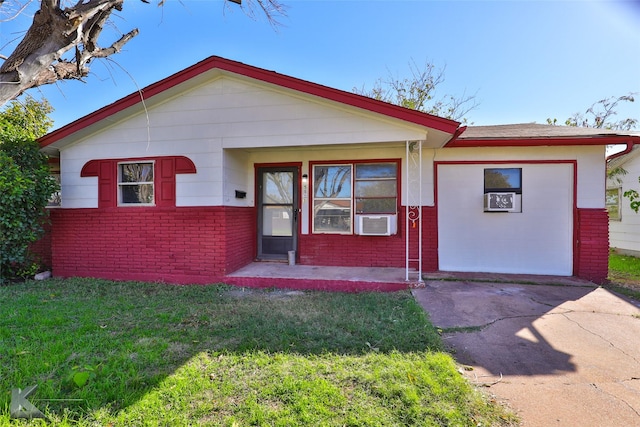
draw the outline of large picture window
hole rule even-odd
[[[140,162],[138,163],[122,163],[118,164],[118,201],[120,205],[154,205],[154,162]]]
[[[348,164],[325,164],[313,166],[313,233],[353,234],[354,215],[397,214],[398,194],[398,185],[397,180],[398,166],[397,162],[365,162]]]

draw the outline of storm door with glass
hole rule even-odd
[[[298,167],[265,167],[258,168],[257,187],[258,201],[258,259],[287,259],[288,252],[297,250],[298,190]]]

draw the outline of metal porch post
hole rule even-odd
[[[422,283],[422,236],[423,234],[422,223],[422,147],[423,141],[406,141],[406,177],[405,181],[406,191],[405,246],[405,280],[410,281],[409,274],[413,273],[417,274],[417,283]],[[410,231],[413,228],[417,228],[418,259],[412,259],[410,255],[411,244]],[[417,262],[417,271],[410,271],[410,262]]]

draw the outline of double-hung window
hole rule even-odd
[[[396,215],[398,202],[398,162],[362,162],[343,164],[317,164],[313,166],[313,233],[353,234],[354,215]]]
[[[327,233],[350,234],[352,229],[352,165],[348,164],[338,165],[316,165],[313,169],[313,233]]]
[[[365,163],[365,164],[355,164],[355,188],[356,214],[397,214],[397,163]]]
[[[145,206],[153,206],[155,201],[154,196],[154,162],[129,162],[118,164],[118,205]]]

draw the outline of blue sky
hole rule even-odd
[[[328,1],[281,0],[289,9],[276,30],[262,16],[252,21],[234,4],[216,0],[167,0],[163,8],[136,0],[126,0],[124,10],[113,19],[116,29],[123,33],[138,27],[141,33],[126,45],[121,54],[92,63],[92,73],[84,82],[70,81],[29,92],[35,96],[45,96],[54,107],[55,127],[61,126],[212,55],[216,55],[347,91],[362,87],[369,88],[380,78],[393,74],[401,78],[410,76],[408,65],[412,60],[419,65],[429,62],[445,70],[445,82],[437,89],[440,95],[475,95],[480,105],[466,116],[475,125],[532,122],[545,123],[547,117],[565,119],[574,113],[586,110],[593,102],[606,97],[640,91],[640,6],[637,2],[597,1]],[[0,52],[8,55],[11,44],[4,46],[26,29],[30,18],[0,22]],[[619,111],[622,117],[640,117],[639,100]],[[104,33],[103,46],[118,38],[116,33]]]

